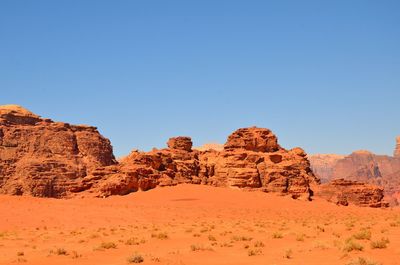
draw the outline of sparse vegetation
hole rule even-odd
[[[164,232],[159,232],[161,233],[154,233],[150,236],[153,238],[156,238],[161,240],[165,240],[169,238],[168,234]]]
[[[210,235],[209,234],[208,239],[211,241],[217,241],[215,237],[216,236]]]
[[[288,249],[286,250],[285,251],[284,258],[291,259],[293,254],[293,253],[292,249]]]
[[[146,243],[146,240],[144,239],[140,239],[140,240],[137,238],[135,237],[131,237],[133,238],[130,238],[125,241],[125,245],[138,245]]]
[[[190,246],[191,251],[212,251],[214,250],[210,247],[206,247],[202,245],[200,245],[194,244]]]
[[[359,243],[357,242],[352,238],[350,238],[346,240],[344,246],[343,245],[343,250],[344,252],[359,251],[363,251],[364,247]]]
[[[66,255],[64,256],[68,255],[68,252],[63,248],[57,248],[55,251],[53,250],[50,251],[50,254],[53,254],[61,256],[62,255]]]
[[[275,232],[272,234],[272,238],[275,239],[279,239],[283,238],[283,234],[280,232]]]
[[[305,234],[297,234],[296,237],[296,241],[300,241],[303,242],[305,237]]]
[[[77,251],[73,251],[71,252],[71,256],[74,260],[75,259],[82,257],[82,256],[80,253],[79,255]]]
[[[347,265],[378,265],[380,264],[374,261],[368,260],[364,258],[360,257],[358,257],[358,258],[352,261],[351,262],[346,264]]]
[[[261,241],[257,241],[254,243],[254,247],[259,248],[260,247],[264,247],[265,246],[263,242]]]
[[[381,238],[380,240],[374,241],[371,242],[371,248],[374,249],[382,249],[387,248],[387,246],[389,243],[390,242],[388,238]]]
[[[255,256],[260,255],[262,254],[262,250],[258,248],[256,249],[249,249],[248,252],[248,256]]]
[[[113,242],[102,242],[98,248],[94,250],[114,249],[117,248],[117,244],[116,244]]]
[[[237,241],[251,241],[252,239],[252,237],[240,236],[234,236],[233,235],[232,240]]]
[[[127,259],[128,263],[140,263],[144,262],[144,260],[143,256],[137,253],[134,254]]]
[[[366,229],[363,229],[361,230],[352,236],[356,239],[359,240],[370,240],[371,238],[371,231]]]

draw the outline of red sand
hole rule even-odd
[[[22,197],[0,196],[0,264],[97,264],[129,264],[127,259],[135,254],[142,256],[145,264],[312,264],[348,264],[357,258],[362,257],[380,264],[391,265],[400,264],[400,209],[379,209],[348,207],[341,207],[319,200],[311,202],[297,201],[290,198],[257,192],[248,192],[230,189],[196,185],[181,185],[174,187],[159,188],[145,192],[140,192],[121,197],[117,196],[104,199],[73,199],[65,200]],[[343,250],[350,244],[345,241],[363,229],[371,232],[371,239],[352,239],[364,248],[360,251],[355,250],[349,251]],[[386,238],[390,241],[384,249],[371,248],[371,242],[376,242],[382,238]]]

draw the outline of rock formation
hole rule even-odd
[[[359,205],[377,207],[382,199],[382,189],[349,182],[334,182],[318,189],[319,179],[313,174],[306,154],[301,148],[285,149],[280,146],[276,137],[270,130],[256,127],[238,129],[229,136],[222,150],[208,149],[201,151],[193,149],[191,138],[182,136],[168,139],[168,148],[147,152],[133,151],[118,162],[114,158],[110,141],[102,136],[95,127],[57,122],[42,118],[21,107],[13,105],[0,106],[0,194],[29,195],[45,197],[96,196],[124,195],[139,190],[146,190],[161,186],[168,186],[183,183],[200,184],[271,192],[309,200],[316,189],[323,196],[330,194],[329,200],[341,200],[340,204],[353,203]],[[349,157],[335,159],[335,168],[327,170],[328,166],[324,164],[325,170],[337,175],[348,174],[348,163],[362,165],[362,170],[357,166],[356,172],[372,179],[383,178],[387,168],[393,167],[391,164],[377,168],[376,164],[369,153],[362,152]]]
[[[183,183],[202,184],[223,187],[234,187],[253,190],[258,189],[267,192],[277,192],[281,194],[287,194],[295,198],[309,199],[312,194],[311,186],[318,183],[311,170],[306,155],[302,149],[296,148],[288,151],[278,145],[276,136],[269,130],[254,127],[239,129],[230,135],[223,151],[210,150],[202,152],[191,149],[192,144],[189,137],[181,137],[171,138],[168,142],[169,148],[147,152],[135,151],[121,161],[119,173],[102,182],[98,187],[100,196],[107,196],[117,194],[123,194],[140,189],[144,190],[158,186],[173,185]]]
[[[111,165],[116,163],[112,152],[112,148],[109,140],[100,135],[95,127],[85,126],[76,126],[41,118],[25,109],[19,106],[12,105],[0,106],[0,193],[20,195],[24,194],[47,197],[63,197],[75,188],[79,180],[87,176],[95,167]]]
[[[353,205],[365,207],[389,207],[389,204],[383,200],[384,196],[383,188],[376,186],[348,180],[340,179],[335,179],[329,183],[321,184],[316,190],[315,195],[337,204],[346,206],[349,205]]]
[[[392,204],[397,204],[396,198],[400,191],[400,157],[393,157],[382,155],[377,155],[365,150],[356,151],[347,156],[333,158],[329,155],[313,155],[309,157],[313,171],[322,181],[324,183],[336,179],[344,179],[362,182],[383,187],[387,198]]]

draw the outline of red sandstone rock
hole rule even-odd
[[[350,204],[358,206],[367,207],[387,207],[390,205],[383,200],[384,196],[384,191],[382,187],[375,186],[362,183],[355,181],[346,180],[342,179],[337,179],[328,183],[320,185],[316,190],[315,196],[320,197],[337,204],[346,206]]]
[[[127,157],[121,161],[121,168],[128,167],[133,168],[144,167],[152,171],[152,178],[156,186],[161,185],[174,185],[182,183],[204,184],[225,187],[234,187],[248,189],[257,189],[269,192],[276,192],[290,195],[294,198],[302,197],[308,200],[313,193],[309,185],[317,184],[318,180],[312,173],[305,153],[300,147],[287,151],[278,145],[276,136],[269,129],[255,128],[241,128],[229,136],[224,151],[211,150],[202,152],[196,151],[191,151],[191,139],[186,137],[171,138],[168,142],[169,149],[155,150],[148,152],[133,152]],[[121,177],[122,184],[118,184],[118,177],[113,180],[114,194],[125,193],[124,184],[127,178]],[[139,184],[135,189],[141,189]],[[103,194],[106,196],[111,193]]]
[[[181,137],[170,138],[167,143],[168,147],[168,148],[173,149],[188,151],[191,151],[192,149],[192,141],[190,137],[189,137],[179,136]]]
[[[251,128],[242,128],[237,130],[230,135],[224,147],[224,149],[228,151],[231,150],[243,149],[248,151],[265,152],[274,152],[280,150],[281,148],[278,144],[276,136],[269,129],[253,127]]]
[[[376,155],[368,151],[361,150],[363,151],[357,151],[347,156],[339,156],[332,158],[331,155],[318,155],[310,156],[311,165],[314,172],[324,183],[334,179],[340,179],[353,180],[383,187],[387,198],[392,204],[397,204],[395,194],[400,193],[400,157],[393,157],[381,155]]]
[[[25,194],[44,197],[65,197],[73,190],[77,188],[79,181],[87,176],[91,171],[97,167],[111,165],[116,163],[109,140],[100,135],[95,127],[70,125],[66,123],[54,122],[48,119],[43,119],[38,116],[19,106],[12,105],[0,106],[0,193],[20,195]]]
[[[48,197],[67,197],[74,194],[85,196],[89,194],[97,196],[123,195],[140,190],[146,190],[161,186],[176,185],[182,183],[202,184],[264,191],[290,195],[294,198],[310,199],[320,180],[312,173],[305,151],[300,148],[289,150],[280,147],[276,137],[270,130],[256,127],[239,129],[229,136],[223,150],[210,150],[202,151],[192,150],[192,140],[188,137],[171,138],[168,142],[168,148],[160,150],[155,149],[149,152],[134,151],[118,163],[114,158],[109,140],[100,135],[95,127],[55,122],[49,119],[44,119],[19,106],[9,105],[0,107],[0,193],[20,195],[24,194]],[[382,204],[382,189],[363,186],[359,183],[351,184],[341,181],[320,188],[322,197],[328,194],[342,204],[352,203],[377,207]],[[362,164],[370,160],[370,153],[357,153],[363,157]],[[374,167],[366,167],[367,171]]]

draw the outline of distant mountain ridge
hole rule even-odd
[[[311,165],[311,167],[315,175],[319,177],[323,183],[336,179],[342,179],[359,181],[384,187],[385,195],[393,202],[398,199],[400,199],[400,137],[396,137],[396,146],[394,152],[394,156],[380,155],[364,150],[355,151],[349,155],[323,154],[308,155]]]

